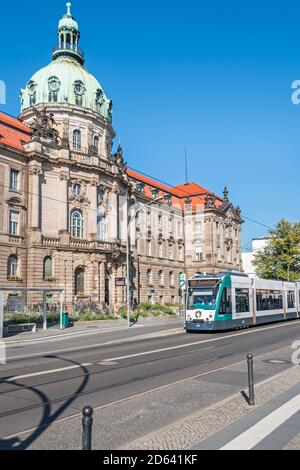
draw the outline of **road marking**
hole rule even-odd
[[[62,350],[48,351],[27,355],[17,356],[11,357],[7,359],[7,363],[19,359],[24,359],[38,357],[45,357],[66,352],[71,352],[82,351],[102,347],[116,345],[120,345],[126,343],[133,343],[138,341],[142,341],[144,339],[154,339],[163,337],[174,336],[183,332],[182,329],[177,328],[172,330],[167,330],[163,333],[164,332],[157,332],[157,335],[155,332],[143,335],[139,335],[122,339],[109,341],[101,344],[96,344],[88,346],[83,346],[74,348],[70,348]]]
[[[206,376],[216,372],[230,368],[238,365],[244,363],[244,361],[239,361],[208,372],[199,374],[195,376],[191,377],[167,384],[163,386],[159,387],[131,396],[103,405],[94,408],[94,412],[113,406],[123,403],[132,399],[136,399],[143,396],[147,395],[153,392],[159,391],[170,387]],[[41,429],[49,425],[43,425],[34,428],[28,429],[10,436],[1,436],[1,438],[9,440],[31,433],[35,432],[37,429]],[[52,424],[57,424],[65,422],[73,419],[82,417],[82,413],[78,413],[64,418],[58,419]],[[266,384],[282,374],[278,372],[278,374],[260,382],[259,381],[259,385]],[[262,355],[256,357],[262,357]],[[236,394],[239,396],[241,394]],[[230,399],[233,397],[229,397]]]
[[[234,450],[250,450],[254,448],[275,430],[297,413],[300,409],[300,393],[297,396],[263,419],[219,450],[225,451]]]
[[[119,364],[116,362],[99,362],[98,365],[103,366],[114,366]]]
[[[52,374],[59,373],[76,369],[83,367],[88,367],[94,365],[91,363],[87,363],[85,364],[77,365],[53,370],[49,370],[41,372],[30,374],[12,377],[4,381],[0,381],[0,383],[9,383],[14,382],[25,379],[30,378],[42,376]]]
[[[180,345],[171,347],[142,352],[125,356],[110,358],[111,359],[106,359],[102,362],[114,362],[126,359],[136,358],[137,357],[154,354],[158,353],[163,352],[180,349],[189,347],[194,345],[195,344],[197,345],[201,343],[201,344],[204,342],[196,342],[198,343]],[[198,349],[196,352],[201,351],[210,350],[216,348],[214,346],[210,346],[210,347]]]
[[[134,395],[103,405],[94,408],[94,412],[113,406],[120,404],[124,402],[144,396],[157,391],[163,390],[167,388],[193,380],[228,368],[237,365],[241,363],[241,361],[204,373],[199,374],[195,376],[184,379],[167,384],[163,386],[157,387],[138,394]],[[26,430],[18,433],[11,436],[1,436],[1,439],[12,439],[36,431],[36,429],[41,429],[49,426],[48,424]],[[56,420],[54,424],[65,422],[71,419],[76,418],[82,417],[82,413],[78,413],[73,415],[63,418]]]
[[[7,363],[19,359],[24,359],[38,357],[45,357],[50,355],[57,354],[79,351],[83,351],[91,349],[98,348],[115,344],[120,344],[128,342],[134,338],[128,338],[124,340],[113,341],[101,344],[95,344],[90,346],[86,346],[50,351],[42,352],[34,354],[17,356],[9,358],[7,358]],[[195,345],[202,344],[219,341],[226,339],[239,337],[244,335],[251,334],[255,333],[256,334],[270,330],[275,329],[291,326],[295,327],[292,322],[290,322],[279,324],[273,326],[258,328],[254,328],[248,331],[237,332],[233,334],[227,335],[221,337],[190,343],[181,347],[189,347]],[[300,321],[298,321],[296,325],[300,326]]]
[[[60,334],[56,334],[56,335],[39,338],[24,339],[20,340],[5,341],[5,345],[21,344],[23,343],[28,344],[32,343],[33,344],[40,342],[46,342],[44,343],[60,340],[66,339],[78,336],[89,336],[93,335],[97,333],[102,334],[109,332],[121,331],[125,329],[125,327],[119,326],[113,327],[103,327],[103,329],[96,327],[90,330],[81,330],[76,332]],[[158,326],[172,325],[172,323],[176,324],[175,319],[173,322],[166,322],[158,324],[154,322],[147,324],[135,324],[134,329],[139,328],[137,329]]]

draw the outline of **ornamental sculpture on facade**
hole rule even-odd
[[[34,108],[36,114],[34,119],[30,126],[33,132],[33,137],[41,138],[46,139],[52,140],[53,142],[58,143],[59,136],[58,132],[54,127],[55,123],[53,114],[47,115],[45,106],[40,112]]]

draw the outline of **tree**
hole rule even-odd
[[[264,279],[276,279],[286,281],[295,281],[300,280],[300,223],[291,223],[283,219],[282,219],[274,229],[270,230],[270,242],[266,248],[255,256],[254,263],[258,276]]]

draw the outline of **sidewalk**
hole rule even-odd
[[[258,384],[255,389],[256,403],[254,407],[249,406],[242,394],[238,393],[164,429],[132,442],[129,447],[122,447],[123,449],[138,450],[218,450],[224,447],[230,449],[287,449],[300,450],[300,444],[300,366],[293,366],[285,371]],[[278,416],[270,414],[279,409]],[[269,417],[268,422],[262,420]]]
[[[250,413],[235,423],[225,428],[225,430],[202,442],[195,446],[194,449],[199,450],[279,450],[292,448],[299,450],[300,448],[299,430],[300,416],[300,384],[299,384],[270,401],[258,407]]]
[[[2,340],[7,344],[27,341],[49,339],[49,338],[53,339],[62,337],[82,335],[94,332],[118,331],[119,330],[128,329],[128,324],[126,320],[120,319],[116,320],[103,320],[95,321],[77,322],[72,326],[64,330],[60,330],[58,325],[45,331],[38,329],[36,333],[21,333],[6,337]],[[132,325],[132,329],[149,326],[155,326],[172,325],[180,327],[183,322],[176,316],[173,317],[163,316],[162,317],[144,318],[140,318],[138,322]]]

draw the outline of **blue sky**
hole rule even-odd
[[[125,151],[126,158],[130,166],[172,184],[184,183],[184,152],[187,145],[189,162],[189,180],[196,182],[221,195],[225,184],[230,188],[232,203],[240,205],[245,216],[272,226],[282,217],[295,221],[299,220],[300,193],[299,189],[300,123],[300,108],[291,103],[291,83],[300,78],[300,1],[234,0],[134,0],[106,2],[97,0],[73,0],[72,12],[79,22],[82,36],[81,45],[86,54],[86,66],[100,81],[106,93],[114,101],[114,125]],[[56,29],[58,21],[65,11],[65,0],[42,2],[35,0],[24,1],[1,3],[1,55],[0,80],[5,80],[8,88],[7,104],[0,110],[16,116],[19,111],[19,89],[24,86],[34,72],[49,62],[52,47],[56,42]],[[268,229],[250,222],[245,222],[243,237],[245,246],[252,237],[265,236]]]

